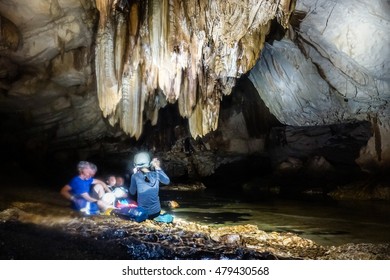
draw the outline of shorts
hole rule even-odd
[[[82,198],[75,198],[72,202],[72,208],[87,215],[96,215],[100,213],[99,208],[96,202],[90,202]]]

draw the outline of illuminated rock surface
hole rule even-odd
[[[181,116],[188,118],[192,137],[203,136],[209,132],[217,129],[220,104],[223,95],[228,95],[239,76],[252,68],[258,58],[271,24],[271,20],[275,18],[285,27],[291,12],[290,1],[211,1],[165,1],[153,0],[130,3],[121,9],[115,1],[96,0],[100,16],[96,42],[96,74],[99,103],[105,117],[109,117],[112,124],[119,122],[124,131],[131,136],[141,137],[144,113],[153,123],[157,123],[157,111],[168,102],[178,102]]]
[[[0,6],[1,23],[0,52],[0,111],[3,115],[1,143],[41,157],[56,150],[55,158],[69,157],[69,149],[78,149],[71,153],[75,157],[84,157],[108,148],[101,143],[108,138],[120,142],[127,138],[146,140],[147,136],[142,137],[146,125],[167,122],[166,116],[158,116],[162,108],[173,102],[184,121],[179,125],[188,127],[186,137],[206,136],[204,140],[207,149],[217,145],[222,152],[248,154],[263,152],[266,134],[252,133],[264,125],[261,112],[267,109],[244,108],[221,121],[221,103],[230,94],[237,79],[255,66],[250,73],[250,78],[270,112],[282,123],[295,126],[324,125],[366,120],[372,123],[373,135],[356,160],[363,169],[369,171],[387,167],[390,155],[389,131],[389,5],[387,1],[344,1],[340,3],[318,0],[301,0],[295,5],[295,1],[155,1],[1,1]],[[168,136],[170,127],[161,133],[160,138]],[[219,125],[221,130],[207,138]],[[211,173],[205,169],[200,174]]]
[[[375,133],[367,148],[363,151],[358,163],[367,169],[377,166],[388,167],[390,156],[389,136],[390,126],[389,104],[390,96],[390,37],[388,31],[390,27],[390,7],[388,1],[341,1],[303,0],[298,2],[292,23],[294,29],[282,40],[266,44],[260,60],[251,72],[250,77],[260,95],[272,113],[284,124],[298,126],[308,126],[349,122],[359,120],[367,120],[373,123]]]
[[[358,259],[362,260],[389,259],[389,244],[347,244],[339,246],[321,246],[312,241],[291,233],[266,232],[261,230],[256,226],[248,225],[217,227],[207,226],[185,221],[176,221],[172,224],[162,224],[150,221],[139,223],[120,219],[116,217],[102,216],[87,218],[78,217],[66,208],[55,208],[55,215],[47,215],[47,206],[41,202],[30,203],[14,202],[9,209],[0,212],[0,236],[7,241],[0,244],[1,251],[0,255],[2,259],[147,259],[287,259]],[[42,251],[42,247],[48,244],[53,245]]]

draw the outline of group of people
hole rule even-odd
[[[71,179],[61,190],[61,194],[67,199],[71,201],[72,208],[87,215],[95,215],[110,209],[115,209],[123,207],[139,206],[146,210],[148,219],[153,219],[159,216],[161,212],[161,206],[159,198],[159,188],[160,182],[166,185],[170,183],[170,179],[162,169],[160,160],[156,158],[150,159],[150,155],[146,152],[142,152],[135,155],[134,160],[134,167],[130,185],[126,187],[124,177],[111,175],[106,178],[105,182],[94,177],[97,171],[96,165],[87,161],[80,161],[77,166],[78,171],[78,175]]]

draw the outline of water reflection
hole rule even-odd
[[[186,220],[196,221],[208,224],[219,224],[223,225],[236,223],[240,223],[249,221],[251,215],[247,214],[243,214],[225,211],[216,213],[205,211],[205,212],[197,210],[191,208],[187,210],[191,210],[193,211],[181,210],[175,210],[175,213],[178,213],[177,217],[186,217]]]
[[[340,202],[318,198],[309,198],[297,200],[291,200],[276,198],[263,198],[257,199],[237,194],[232,195],[226,192],[222,194],[212,190],[194,193],[170,191],[162,191],[161,200],[175,200],[179,202],[180,208],[168,210],[178,218],[203,224],[216,226],[246,224],[255,224],[263,231],[292,232],[323,245],[339,245],[347,243],[373,243],[390,242],[390,224],[389,220],[390,206],[387,202],[381,201],[366,202],[362,201],[354,202]]]
[[[181,219],[191,222],[214,226],[255,224],[263,231],[291,232],[312,240],[321,245],[339,245],[347,243],[373,243],[390,242],[390,205],[388,201],[371,201],[339,202],[330,200],[313,198],[297,200],[290,200],[273,197],[262,197],[246,196],[236,193],[218,192],[213,189],[199,192],[161,191],[161,200],[175,200],[181,204],[179,208],[169,210],[177,219]],[[0,211],[14,206],[23,210],[26,206],[28,211],[39,215],[45,219],[59,219],[70,218],[73,213],[69,208],[67,202],[59,195],[58,190],[54,191],[42,188],[11,188],[3,187],[0,196]]]

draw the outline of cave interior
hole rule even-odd
[[[368,5],[307,0],[287,1],[250,1],[248,5],[234,1],[188,1],[105,1],[43,1],[42,6],[34,2],[9,0],[0,2],[0,167],[2,187],[16,190],[21,186],[46,190],[58,194],[61,187],[77,174],[76,165],[81,160],[91,161],[98,166],[97,177],[103,178],[109,174],[123,175],[129,183],[135,152],[147,151],[160,159],[174,186],[202,184],[215,195],[252,203],[282,199],[295,200],[304,205],[305,201],[339,201],[343,199],[387,203],[390,198],[389,52],[389,1],[360,1]],[[1,211],[10,206],[9,198],[3,198]],[[341,17],[346,6],[350,17]],[[360,53],[371,52],[369,59]],[[367,35],[368,27],[377,28]],[[364,29],[360,23],[365,22],[368,26]],[[28,197],[29,192],[20,195]]]

